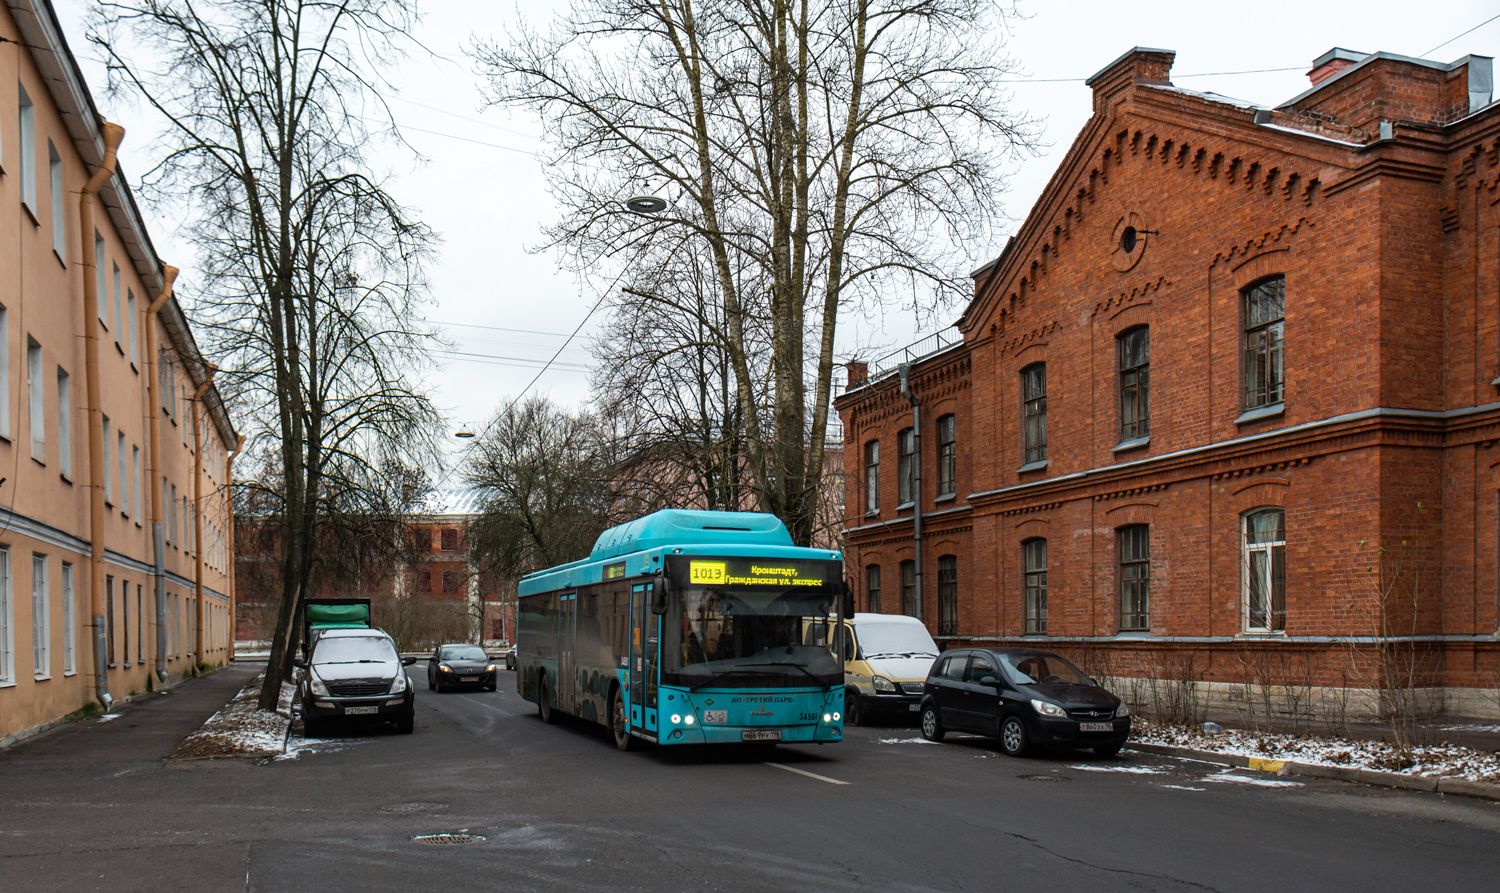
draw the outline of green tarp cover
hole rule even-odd
[[[368,626],[370,617],[369,605],[363,604],[331,605],[325,604],[309,604],[306,609],[308,623],[315,627],[355,627]]]

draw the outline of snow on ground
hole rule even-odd
[[[235,757],[264,757],[281,755],[284,751],[290,722],[290,703],[293,687],[283,682],[277,711],[258,710],[257,702],[264,674],[250,682],[227,704],[179,745],[172,755],[171,759],[193,759]]]
[[[1393,744],[1382,741],[1357,740],[1331,736],[1274,734],[1225,729],[1215,734],[1206,734],[1198,727],[1158,723],[1138,717],[1133,724],[1131,738],[1133,742],[1185,747],[1212,752],[1322,765],[1400,772],[1414,776],[1455,777],[1494,783],[1500,781],[1500,754],[1447,745],[1421,745],[1411,748],[1409,760],[1404,759]]]
[[[1200,777],[1199,781],[1218,783],[1234,783],[1265,787],[1274,787],[1279,788],[1304,786],[1302,782],[1284,780],[1261,776],[1248,776],[1236,774],[1235,770],[1226,770],[1217,774]]]
[[[1102,765],[1076,764],[1069,767],[1071,769],[1094,772],[1111,772],[1149,775],[1166,774],[1165,770],[1153,767],[1129,765]]]
[[[881,744],[932,744],[937,743],[918,737],[911,738],[887,738],[879,739]]]
[[[377,739],[370,737],[327,739],[308,739],[300,737],[290,737],[287,741],[285,752],[272,757],[273,760],[294,760],[305,754],[331,753],[344,750],[352,746],[369,743]]]

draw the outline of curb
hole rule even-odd
[[[1496,784],[1453,777],[1418,776],[1352,767],[1333,766],[1267,759],[1236,754],[1227,754],[1176,746],[1131,742],[1126,746],[1136,751],[1272,773],[1333,780],[1417,791],[1464,795],[1500,801],[1500,784]]]

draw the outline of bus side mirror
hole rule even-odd
[[[856,611],[856,607],[854,595],[852,589],[846,581],[843,584],[843,616],[846,618],[852,617]]]
[[[667,590],[667,582],[664,575],[656,578],[653,585],[651,605],[650,606],[652,613],[660,615],[666,613],[668,605]]]

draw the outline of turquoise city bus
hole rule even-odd
[[[589,558],[526,575],[519,584],[517,689],[547,723],[564,713],[607,726],[622,751],[643,740],[660,744],[840,742],[844,693],[843,665],[832,644],[850,602],[840,552],[793,546],[785,526],[771,514],[664,510],[607,530],[598,539]]]

